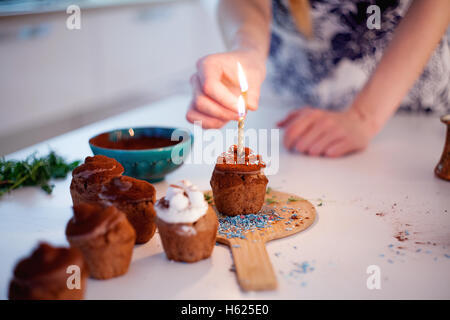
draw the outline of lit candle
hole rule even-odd
[[[238,61],[237,65],[238,69],[238,77],[241,91],[241,95],[239,97],[237,106],[238,108],[239,119],[238,124],[238,151],[237,149],[238,158],[242,158],[245,159],[244,146],[244,125],[247,108],[247,99],[248,83],[244,72],[241,64]]]

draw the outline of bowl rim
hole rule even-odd
[[[186,128],[158,126],[143,126],[140,127],[119,128],[101,132],[89,138],[88,143],[90,147],[102,150],[114,151],[130,153],[158,152],[163,151],[168,151],[174,148],[179,145],[183,145],[187,143],[192,143],[194,138],[192,132]],[[173,145],[159,148],[143,149],[134,150],[130,149],[126,149],[110,148],[100,147],[91,143],[91,140],[103,134],[110,133],[117,131],[129,130],[130,128],[134,130],[145,129],[161,129],[178,130],[182,130],[188,133],[188,139],[185,140]]]

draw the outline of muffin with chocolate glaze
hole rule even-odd
[[[19,261],[14,270],[13,278],[10,283],[9,290],[9,299],[14,300],[76,300],[83,299],[86,285],[86,280],[88,273],[82,254],[78,249],[74,248],[53,247],[46,243],[40,243],[30,256]],[[68,278],[75,274],[71,266],[75,266],[79,267],[80,275],[79,281],[74,277],[72,281]]]
[[[133,248],[135,243],[136,233],[123,212],[112,206],[105,208],[99,205],[83,203],[73,207],[74,215],[69,221],[66,228],[66,236],[71,246],[80,249],[89,268],[91,277],[98,279],[107,279],[119,276],[125,274],[128,270],[131,261]]]
[[[113,178],[103,185],[99,197],[99,203],[105,206],[113,205],[123,212],[124,212],[128,220],[136,231],[136,243],[140,244],[148,242],[154,235],[156,228],[155,220],[156,214],[154,208],[154,204],[156,200],[156,191],[153,185],[148,182],[130,177],[126,176],[121,176]]]
[[[167,192],[166,196],[159,200],[155,206],[157,214],[157,224],[162,244],[168,259],[177,261],[188,262],[195,262],[210,257],[216,242],[216,235],[218,227],[218,220],[214,210],[204,199],[204,194],[200,191],[188,181],[184,180],[177,184],[170,185]]]
[[[222,154],[218,159],[210,181],[212,189],[215,206],[220,213],[230,216],[245,214],[257,213],[261,209],[264,202],[266,188],[268,180],[263,171],[265,164],[262,160],[260,155],[255,155],[249,148],[245,148],[245,159],[238,159],[236,146],[232,146],[229,151]]]
[[[125,170],[122,165],[114,159],[101,155],[96,155],[92,157],[86,157],[84,163],[73,170],[72,175],[72,181],[70,187],[70,191],[74,205],[87,202],[94,203],[98,200],[98,194],[101,190],[102,185],[114,177],[121,176]]]

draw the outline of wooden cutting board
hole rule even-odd
[[[316,211],[313,205],[308,201],[298,196],[292,194],[276,191],[269,188],[266,194],[266,201],[261,210],[256,216],[264,215],[264,220],[268,218],[269,223],[265,223],[268,227],[242,231],[242,228],[237,228],[239,232],[234,232],[229,229],[224,230],[219,227],[217,238],[217,242],[227,245],[231,248],[238,280],[239,284],[244,291],[252,291],[273,290],[277,288],[277,279],[265,247],[266,242],[290,236],[306,229],[313,224],[316,216]],[[211,191],[205,192],[206,197],[213,206],[217,213],[219,221],[227,217],[217,212],[214,204]],[[243,234],[244,238],[235,236]],[[274,219],[269,219],[271,215]],[[224,225],[223,220],[220,225]]]

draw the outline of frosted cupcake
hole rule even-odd
[[[141,180],[126,176],[121,176],[113,178],[103,185],[101,191],[98,196],[100,204],[107,206],[113,205],[125,214],[128,220],[136,231],[136,244],[142,244],[148,242],[153,236],[156,230],[154,204],[156,200],[156,191],[153,185],[146,181]]]
[[[31,255],[19,261],[15,267],[13,273],[13,277],[10,283],[9,290],[9,300],[78,300],[83,299],[86,286],[86,279],[89,273],[81,252],[76,248],[54,247],[46,243],[40,243]],[[77,266],[80,272],[80,278],[78,284],[74,283],[75,287],[71,288],[68,287],[70,273]]]
[[[214,210],[204,199],[204,194],[187,180],[184,180],[178,183],[170,185],[165,196],[157,202],[155,207],[157,215],[156,222],[164,249],[168,259],[177,261],[188,262],[194,262],[211,257],[212,252],[216,241],[216,235],[218,227],[218,220]]]
[[[268,180],[264,173],[265,164],[262,160],[261,156],[254,154],[250,148],[245,148],[245,161],[240,162],[237,158],[237,150],[236,146],[232,146],[229,150],[218,157],[217,162],[210,181],[213,194],[214,202],[218,211],[225,215],[232,216],[246,214],[257,213],[263,206]]]
[[[124,169],[122,165],[114,159],[101,155],[95,155],[94,157],[85,157],[85,162],[73,170],[72,175],[72,179],[70,187],[70,191],[74,206],[83,203],[96,203],[98,200],[98,196],[103,184],[107,183],[109,180],[115,177],[121,176],[124,171]]]
[[[135,243],[136,233],[123,212],[119,211],[116,207],[112,206],[105,208],[99,205],[81,203],[73,208],[74,215],[69,221],[66,228],[66,236],[71,246],[80,249],[89,268],[91,277],[98,279],[107,279],[119,276],[125,274],[128,270],[131,261],[133,248]]]

